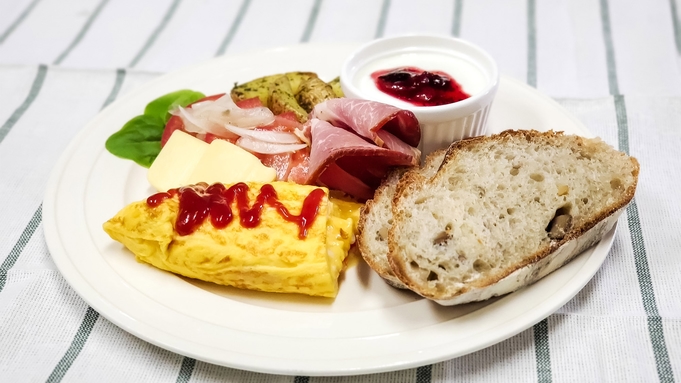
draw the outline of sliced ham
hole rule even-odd
[[[413,166],[418,164],[419,158],[413,151],[395,150],[379,147],[350,131],[333,126],[328,122],[317,119],[311,119],[307,122],[312,141],[307,172],[292,171],[288,181],[307,184],[322,183],[331,188],[340,190],[361,199],[371,198],[373,191],[391,166]]]
[[[418,149],[406,143],[390,133],[384,130],[379,130],[377,134],[384,144],[383,145],[385,148],[403,153],[406,155],[412,156],[416,159],[420,158],[421,154]]]
[[[384,131],[391,134],[408,145],[414,147],[418,146],[421,136],[419,122],[411,111],[403,110],[393,106],[373,101],[345,98],[338,98],[325,101],[315,106],[309,117],[326,121],[335,126],[350,130],[382,147],[386,144],[379,132]]]
[[[372,198],[374,194],[375,187],[370,187],[359,179],[343,169],[335,163],[331,163],[321,174],[318,180],[318,183],[331,189],[340,190],[361,200],[366,200]]]

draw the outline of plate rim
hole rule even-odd
[[[550,315],[574,297],[593,277],[607,256],[614,240],[616,225],[594,248],[607,248],[599,251],[600,256],[596,257],[592,251],[580,271],[592,263],[598,264],[580,279],[577,287],[567,291],[563,287],[556,292],[562,292],[561,299],[549,299],[537,305],[529,312],[542,311],[530,324],[518,326],[511,331],[506,331],[504,337],[470,347],[468,351],[458,355],[434,350],[447,347],[443,344],[423,351],[422,355],[433,354],[426,358],[396,363],[385,363],[372,367],[324,369],[310,368],[272,369],[265,366],[245,363],[231,363],[191,352],[166,339],[161,340],[145,332],[145,327],[154,328],[147,323],[143,323],[130,316],[130,320],[120,317],[119,309],[101,296],[95,289],[83,290],[82,285],[89,287],[90,283],[83,277],[66,250],[59,233],[56,210],[56,201],[61,178],[80,143],[93,131],[92,124],[99,116],[109,110],[114,109],[136,94],[140,94],[186,71],[194,70],[215,61],[226,60],[237,60],[241,57],[270,54],[304,48],[337,46],[356,47],[360,44],[321,44],[307,43],[248,52],[214,58],[173,71],[147,82],[110,104],[89,121],[71,140],[52,169],[44,197],[43,212],[44,234],[50,254],[60,272],[67,282],[86,303],[92,307],[113,324],[143,340],[176,353],[211,363],[251,371],[273,374],[321,376],[340,376],[384,372],[406,369],[446,360],[480,350],[507,339],[527,329]],[[550,104],[567,117],[585,134],[591,134],[581,121],[554,100],[522,82],[502,74],[500,81],[510,82],[534,94]],[[575,278],[570,278],[565,284],[575,283]],[[527,316],[526,312],[517,317]]]

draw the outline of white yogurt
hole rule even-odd
[[[472,96],[482,92],[490,82],[490,78],[480,66],[466,57],[455,53],[432,51],[427,51],[400,52],[387,54],[369,61],[355,72],[352,82],[362,93],[367,98],[373,100],[391,104],[403,108],[414,108],[413,104],[400,100],[381,91],[377,88],[374,80],[371,76],[374,72],[382,70],[390,70],[402,67],[414,67],[428,71],[444,72],[461,85],[463,91]]]
[[[453,141],[486,134],[487,118],[499,84],[499,75],[497,66],[492,57],[479,47],[464,40],[447,36],[421,35],[408,35],[379,39],[365,44],[356,51],[345,61],[341,70],[340,81],[341,87],[346,97],[373,100],[396,106],[413,112],[419,121],[421,132],[421,140],[419,147],[423,155],[438,149],[447,148]],[[370,74],[380,70],[389,70],[401,67],[414,67],[429,71],[448,73],[471,97],[454,103],[434,106],[416,106],[384,93],[377,88]]]

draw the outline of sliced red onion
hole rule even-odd
[[[285,132],[261,130],[253,130],[241,128],[227,124],[224,127],[231,132],[242,137],[250,137],[257,140],[277,144],[298,144],[301,142],[296,135],[289,132]]]
[[[308,145],[306,146],[311,146],[311,143],[309,138],[305,135],[304,131],[301,130],[297,128],[295,128],[293,133],[298,139],[306,144]]]
[[[238,107],[231,98],[230,94],[226,94],[210,104],[206,104],[201,106],[200,110],[210,114],[212,119],[216,122],[218,122],[244,128],[251,128],[272,123],[276,118],[270,109],[264,106],[260,107],[248,108],[243,109]]]
[[[210,132],[215,134],[214,129],[211,129],[213,124],[206,120],[196,117],[189,108],[178,107],[171,113],[182,118],[184,125],[185,131],[193,133],[203,133]]]
[[[207,132],[223,137],[226,133],[223,125],[228,124],[242,128],[252,129],[258,126],[272,123],[275,118],[273,113],[266,107],[260,107],[244,109],[238,108],[229,95],[226,95],[214,101],[205,101],[195,104],[190,108],[186,108],[178,107],[170,113],[181,117],[185,125],[185,129],[190,132],[196,133]]]
[[[236,145],[242,147],[242,148],[252,152],[264,154],[277,154],[297,151],[306,148],[307,144],[279,144],[261,141],[248,136],[242,136],[236,141]]]

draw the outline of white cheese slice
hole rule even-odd
[[[202,159],[209,148],[209,144],[177,129],[171,136],[158,155],[150,167],[147,174],[147,178],[150,184],[159,191],[164,191],[186,185],[190,176],[195,170],[198,163]]]
[[[264,166],[257,157],[243,149],[227,141],[218,139],[211,142],[207,150],[201,159],[196,165],[194,171],[187,179],[188,184],[203,182],[210,184],[218,182],[227,184],[231,184],[239,182],[256,182],[265,183],[274,181],[276,178],[276,173],[275,169]]]

